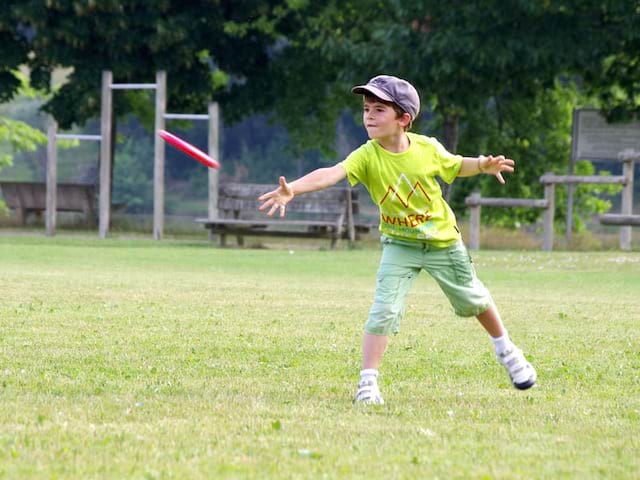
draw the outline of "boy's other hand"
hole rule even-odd
[[[515,164],[514,160],[506,158],[502,155],[493,156],[492,154],[488,156],[484,157],[484,161],[481,161],[480,168],[482,173],[490,174],[495,176],[501,184],[505,184],[505,181],[502,175],[502,172],[506,172],[513,173]]]
[[[267,215],[272,216],[279,208],[280,212],[280,217],[285,217],[286,205],[294,198],[294,192],[289,183],[287,183],[285,177],[281,176],[279,179],[279,187],[260,196],[258,199],[262,203],[259,208],[260,212],[268,209]]]

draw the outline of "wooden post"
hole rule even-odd
[[[166,108],[166,71],[157,71],[156,76],[155,105],[154,151],[154,220],[153,235],[155,240],[160,240],[163,238],[164,224],[164,218],[165,156],[165,148],[164,143],[157,131],[164,129],[165,125],[165,120],[164,116]]]
[[[56,224],[57,198],[57,151],[56,144],[57,122],[51,117],[47,132],[48,136],[47,151],[46,197],[46,236],[55,236]]]
[[[220,130],[219,105],[217,102],[210,102],[208,105],[208,124],[209,128],[208,135],[208,152],[211,157],[220,162],[219,154],[220,154],[219,144]],[[219,218],[218,202],[219,190],[219,173],[218,169],[209,169],[208,178],[208,216],[209,220],[215,220]],[[209,241],[215,241],[215,235],[210,229],[209,234]],[[224,235],[221,238],[221,244],[224,243]]]
[[[347,232],[349,244],[352,245],[356,239],[354,219],[353,192],[351,186],[347,184],[346,193],[345,191],[346,199],[346,204],[347,212],[346,210],[347,224]]]
[[[628,158],[624,160],[623,169],[623,175],[625,178],[626,182],[623,188],[621,202],[621,215],[632,215],[633,203],[634,179],[634,158]],[[631,251],[632,228],[631,226],[622,226],[620,229],[620,250]]]
[[[567,245],[570,245],[572,236],[573,224],[574,196],[575,186],[572,184],[566,184],[567,192],[566,222],[565,239]],[[578,110],[574,108],[572,116],[572,140],[571,155],[569,165],[568,175],[572,177],[575,173],[575,164],[577,156],[578,136],[578,127],[579,123],[578,118]]]
[[[99,197],[99,234],[100,238],[106,238],[108,233],[110,220],[110,202],[111,166],[111,128],[112,106],[112,93],[111,89],[112,79],[112,71],[102,71],[102,78],[101,105],[101,133],[100,156],[100,174]]]
[[[469,240],[469,248],[472,250],[480,250],[480,231],[481,207],[479,202],[481,195],[479,191],[474,191],[470,197],[470,201],[473,202],[470,206]]]
[[[545,183],[545,199],[548,203],[544,216],[543,251],[553,251],[554,231],[555,198],[555,184],[551,183]]]
[[[217,102],[210,102],[208,105],[209,128],[208,135],[208,152],[210,156],[216,160],[220,161],[219,154],[219,106]],[[209,169],[208,217],[210,221],[218,219],[218,199],[219,177],[218,169]]]

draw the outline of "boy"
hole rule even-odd
[[[448,153],[436,139],[407,132],[419,112],[420,104],[418,93],[409,82],[392,76],[379,75],[364,85],[354,87],[351,92],[364,95],[363,122],[370,140],[350,154],[345,160],[330,168],[320,168],[290,183],[280,176],[278,188],[259,197],[262,204],[259,208],[271,216],[277,211],[284,217],[287,204],[297,195],[330,187],[346,177],[352,186],[363,182],[380,211],[380,228],[383,250],[378,271],[374,302],[366,322],[362,345],[362,369],[354,402],[384,404],[377,382],[378,369],[387,346],[389,333],[398,333],[400,321],[404,312],[404,300],[417,274],[424,269],[436,280],[459,316],[475,316],[491,337],[497,359],[505,368],[513,385],[522,390],[532,387],[536,380],[536,373],[523,354],[511,341],[488,291],[478,279],[460,235],[453,212],[443,198],[436,176],[450,184],[456,177],[466,177],[484,173],[493,175],[504,185],[503,172],[514,172],[514,161],[501,156],[464,157]]]

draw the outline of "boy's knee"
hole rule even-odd
[[[458,305],[454,305],[455,315],[462,317],[475,317],[485,312],[492,306],[492,302],[482,302],[484,303],[479,303],[463,305],[462,306],[459,302]]]
[[[383,303],[375,302],[372,307],[369,313],[369,316],[365,325],[365,332],[376,335],[387,335],[399,332],[399,324],[403,314],[403,308],[397,305],[390,303]]]

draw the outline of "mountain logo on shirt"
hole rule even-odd
[[[411,183],[404,173],[401,173],[394,187],[389,186],[386,193],[381,200],[379,204],[381,206],[387,201],[393,201],[397,200],[404,208],[408,208],[412,198],[414,198],[414,202],[415,204],[417,199],[420,204],[424,208],[432,201],[419,180],[412,184]]]

